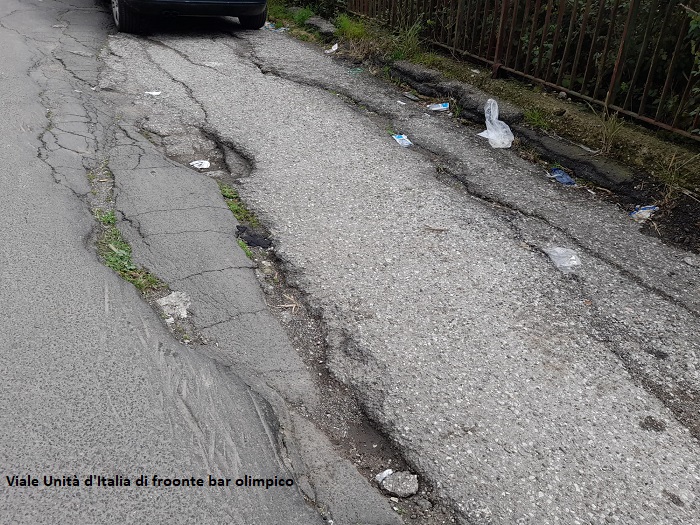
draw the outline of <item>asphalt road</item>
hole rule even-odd
[[[0,44],[4,50],[1,71],[0,121],[3,203],[0,207],[2,287],[0,413],[0,523],[238,523],[295,524],[370,522],[393,524],[400,522],[385,500],[330,445],[322,433],[287,406],[313,406],[316,394],[304,366],[266,307],[249,262],[235,242],[236,223],[211,180],[199,180],[155,151],[138,150],[138,140],[129,139],[129,123],[120,121],[114,101],[99,97],[100,55],[113,28],[105,2],[9,1],[0,4]],[[195,281],[207,273],[205,249],[187,255],[181,246],[197,249],[197,243],[219,247],[208,259],[236,299],[208,313],[246,320],[245,328],[237,331],[251,355],[269,359],[246,369],[246,358],[233,359],[228,339],[216,344],[222,356],[181,343],[135,289],[102,264],[94,248],[98,231],[92,209],[101,193],[112,199],[114,192],[107,165],[118,175],[121,207],[130,199],[132,216],[139,210],[159,222],[157,235],[176,248],[179,259],[170,261],[173,272],[157,267],[175,291],[180,278]],[[202,207],[207,227],[220,233],[214,238],[196,230],[181,210],[173,220],[156,212],[158,175],[168,174],[171,186],[179,170],[186,180],[176,187],[187,196],[165,208]],[[133,194],[128,192],[129,177],[150,177],[147,186],[134,179]],[[173,230],[193,232],[181,238],[169,235]]]
[[[261,501],[252,493],[177,493],[177,516],[183,520],[206,500],[211,522],[224,522],[240,510],[240,523],[312,523],[326,517],[337,523],[390,523],[399,519],[378,499],[360,516],[357,501],[374,501],[378,494],[338,457],[315,461],[309,452],[327,449],[304,441],[313,433],[299,416],[324,396],[268,311],[249,262],[234,243],[235,224],[210,177],[185,167],[188,161],[207,158],[230,179],[272,233],[276,254],[327,330],[329,372],[352,388],[368,413],[463,524],[588,523],[688,524],[700,516],[699,429],[699,257],[670,248],[643,234],[621,209],[584,189],[561,187],[509,151],[494,150],[470,128],[401,98],[399,89],[282,33],[242,31],[234,20],[189,21],[156,27],[148,37],[111,35],[103,4],[83,0],[74,8],[58,2],[12,2],[1,8],[3,44],[18,58],[3,68],[3,153],[3,183],[19,200],[3,207],[3,276],[10,309],[2,414],[2,471],[14,472],[189,472],[291,469],[303,491],[321,514],[293,491],[279,491]],[[87,170],[105,159],[112,174],[118,225],[132,245],[136,261],[192,298],[193,326],[212,343],[201,349],[179,345],[135,291],[101,266],[92,249]],[[77,503],[123,517],[134,510],[163,517],[175,497],[125,489],[99,496],[81,489]],[[2,487],[2,505],[14,523],[30,509],[37,516],[60,507],[66,492]],[[573,275],[563,275],[544,253],[552,245],[576,249],[582,263]],[[403,150],[387,131],[406,133],[416,146]],[[345,477],[334,485],[321,480],[333,467]]]

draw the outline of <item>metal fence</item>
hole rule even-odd
[[[406,28],[418,21],[423,25],[425,35],[433,44],[493,67],[494,75],[504,71],[545,85],[680,134],[700,139],[700,78],[699,61],[691,48],[694,28],[687,8],[700,10],[700,0],[348,0],[348,11],[377,19],[396,28]]]

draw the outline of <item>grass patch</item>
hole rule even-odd
[[[527,124],[535,128],[544,129],[549,129],[551,126],[548,120],[543,112],[538,109],[528,109],[524,111],[524,119]]]
[[[249,246],[240,238],[236,240],[238,244],[244,252],[246,256],[250,259],[253,259],[253,253]]]
[[[337,28],[336,33],[337,36],[351,40],[360,40],[368,38],[369,34],[366,25],[362,21],[352,18],[346,14],[339,14],[335,21],[335,24]]]
[[[100,237],[97,244],[99,254],[106,265],[117,273],[125,280],[131,283],[138,289],[143,292],[160,288],[164,286],[162,282],[145,269],[140,268],[133,264],[131,256],[131,247],[124,239],[120,231],[113,225],[108,225],[103,233]]]
[[[230,186],[222,182],[219,182],[219,187],[222,195],[228,207],[240,223],[247,224],[251,226],[256,226],[260,224],[256,216],[249,210],[245,206],[241,200],[237,191]]]
[[[268,19],[273,22],[279,24],[285,21],[289,21],[293,19],[292,15],[283,1],[279,0],[268,0]]]
[[[102,224],[106,226],[116,225],[116,218],[114,210],[107,210],[95,209],[95,218]]]
[[[421,34],[423,27],[422,21],[420,19],[411,25],[401,28],[393,38],[391,56],[392,60],[410,60],[415,58],[421,54],[423,50],[423,41]]]
[[[308,19],[315,15],[311,8],[307,6],[303,8],[296,12],[293,16],[294,21],[297,25],[302,26],[306,23]]]

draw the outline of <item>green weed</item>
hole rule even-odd
[[[116,224],[116,219],[114,210],[107,210],[95,209],[95,215],[96,219],[102,224],[106,226],[110,226]]]
[[[241,200],[239,195],[235,189],[228,185],[222,182],[219,182],[219,187],[222,195],[228,207],[239,222],[253,226],[257,226],[259,222],[256,216],[249,210],[245,206]]]
[[[116,272],[125,280],[131,283],[138,289],[143,292],[160,288],[164,286],[162,282],[144,268],[140,268],[133,264],[131,256],[131,247],[123,238],[121,232],[113,225],[109,225],[99,239],[97,245],[99,254],[107,266]]]
[[[253,259],[253,253],[248,245],[240,238],[236,240],[238,244],[244,252],[246,256],[250,259]]]
[[[392,60],[410,60],[420,55],[423,49],[423,41],[421,35],[423,25],[420,19],[409,26],[402,27],[393,38],[393,48],[391,54]]]
[[[601,145],[599,152],[603,154],[609,154],[616,142],[616,137],[624,127],[624,121],[619,116],[618,112],[613,113],[606,107],[599,112],[595,110],[591,104],[587,103],[589,107],[596,117],[598,121],[600,133],[599,137]]]
[[[339,14],[335,21],[335,24],[337,28],[336,32],[337,36],[352,40],[360,40],[368,37],[368,32],[365,24],[361,21],[352,18],[345,14]]]
[[[524,118],[526,123],[535,128],[544,129],[549,129],[551,126],[545,115],[538,109],[528,109],[524,111]]]
[[[284,21],[293,19],[292,15],[285,4],[282,0],[268,0],[268,19],[273,22],[279,23]]]
[[[297,12],[293,15],[293,19],[296,24],[300,26],[304,25],[308,19],[314,16],[314,12],[308,6],[303,8]]]

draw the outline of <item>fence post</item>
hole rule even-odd
[[[631,0],[627,19],[624,28],[610,84],[605,100],[605,106],[606,110],[617,93],[620,85],[622,71],[627,49],[627,44],[633,34],[631,26],[633,25],[639,5],[636,0]]]
[[[502,41],[502,35],[504,31],[509,4],[509,0],[502,0],[502,5],[500,17],[499,26],[496,43],[493,67],[492,72],[492,78],[498,78],[498,71],[501,65],[500,60]]]

